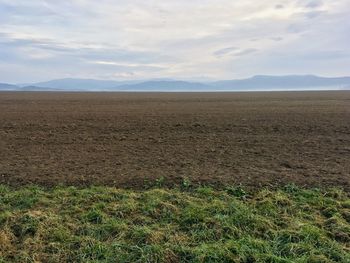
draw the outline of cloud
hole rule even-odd
[[[220,58],[226,56],[233,56],[237,57],[247,55],[258,51],[258,49],[253,48],[241,49],[237,47],[230,47],[226,48],[220,49],[213,53],[216,57]]]
[[[323,1],[319,0],[313,0],[311,1],[306,1],[305,7],[310,8],[317,8],[322,6],[323,5]]]
[[[179,1],[161,0],[150,1],[104,0],[97,1],[89,0],[53,1],[40,0],[0,0],[0,81],[17,82],[26,82],[61,77],[118,78],[145,78],[160,77],[196,79],[204,76],[217,79],[249,76],[266,72],[302,73],[311,69],[313,74],[327,74],[326,65],[332,65],[328,72],[334,72],[337,68],[340,75],[344,73],[350,64],[340,57],[347,54],[350,49],[347,44],[350,40],[350,22],[348,18],[350,7],[347,0],[307,0],[277,0],[255,1],[207,0]],[[288,54],[293,61],[282,62],[285,58],[280,54]],[[309,53],[316,58],[299,55]]]
[[[299,55],[302,59],[309,60],[321,60],[319,61],[326,60],[348,60],[350,57],[350,51],[348,50],[328,50],[314,51],[310,50],[309,52],[303,52],[305,53]]]
[[[279,9],[283,9],[285,6],[282,4],[278,4],[274,6],[276,7],[274,8]]]
[[[324,11],[312,11],[310,12],[306,12],[305,15],[307,18],[312,19],[324,14],[326,14],[326,12]]]
[[[90,63],[99,65],[112,66],[114,67],[115,66],[129,68],[149,68],[162,69],[167,68],[167,66],[166,64],[144,63],[134,63],[119,61],[90,61]]]
[[[234,51],[239,50],[239,48],[235,47],[228,47],[226,48],[220,49],[214,52],[213,54],[218,57],[219,57],[232,53]]]
[[[277,37],[271,37],[270,39],[274,41],[282,41],[283,39],[283,37],[275,36]]]
[[[245,49],[238,52],[233,55],[235,56],[242,56],[257,52],[258,50],[259,49],[251,48],[247,48],[249,49]]]

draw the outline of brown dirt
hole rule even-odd
[[[167,185],[182,183],[184,176],[191,181],[220,186],[227,183],[240,184],[248,187],[271,186],[292,183],[304,186],[340,186],[350,191],[350,91],[331,92],[213,93],[202,94],[194,93],[133,93],[0,93],[0,183],[16,186],[33,183],[45,186],[63,185],[112,185],[122,187],[141,187],[162,177]]]

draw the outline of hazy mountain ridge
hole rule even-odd
[[[148,81],[136,84],[132,84],[122,85],[115,88],[121,91],[165,91],[168,89],[172,91],[179,91],[196,90],[194,89],[202,90],[211,89],[213,88],[209,85],[197,82],[177,81],[158,81],[150,80],[152,81]]]
[[[320,77],[312,75],[299,75],[277,76],[269,76],[259,75],[248,79],[228,80],[213,82],[212,85],[216,87],[225,88],[255,89],[291,88],[295,88],[296,89],[300,88],[315,87],[334,87],[343,88],[349,86],[350,82],[350,77],[338,77],[334,78]]]
[[[81,91],[145,91],[168,91],[172,92],[179,91],[238,91],[291,90],[305,90],[320,89],[341,90],[350,89],[350,77],[336,77],[330,78],[311,75],[298,75],[276,76],[260,75],[245,79],[226,80],[210,82],[196,82],[176,80],[166,79],[139,80],[131,81],[115,81],[105,80],[83,79],[60,79],[36,83],[24,86],[0,83],[0,90],[7,91]]]
[[[15,85],[11,84],[4,83],[0,83],[0,90],[6,90],[10,91],[18,89],[19,87]]]
[[[138,83],[138,81],[114,81],[106,80],[84,79],[80,79],[66,78],[64,79],[60,79],[52,80],[45,82],[34,83],[33,85],[37,87],[41,87],[45,88],[46,87],[58,89],[74,89],[72,90],[79,89],[93,89],[97,88],[104,89],[109,89],[114,88],[121,85],[127,84]]]

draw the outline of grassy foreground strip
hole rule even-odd
[[[17,189],[0,186],[0,262],[350,262],[350,200],[348,194],[339,190],[304,190],[291,185],[279,190],[263,190],[248,194],[240,188],[229,187],[225,190],[216,190],[206,187],[191,189],[154,189],[141,191],[125,190],[108,187],[94,187],[82,189],[71,187],[61,187],[48,190],[33,186]]]

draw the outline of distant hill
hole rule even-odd
[[[34,86],[30,85],[32,86],[19,87],[18,90],[19,91],[68,91],[64,89],[58,89],[54,88],[42,87]]]
[[[19,87],[15,85],[3,83],[0,83],[0,91],[10,91],[17,90]]]
[[[24,85],[15,85],[0,83],[0,91],[9,91],[13,90],[20,91],[112,91],[138,92],[157,91],[163,92],[190,91],[196,92],[217,91],[242,91],[297,90],[350,90],[350,77],[340,77],[330,78],[311,75],[266,76],[260,75],[251,78],[243,79],[226,80],[211,82],[195,82],[166,79],[154,79],[147,81],[142,81],[138,80],[132,81],[115,81],[87,79],[60,79],[37,83]]]
[[[206,84],[193,82],[179,81],[166,81],[162,80],[164,81],[148,81],[140,83],[134,84],[121,85],[116,87],[115,90],[122,91],[173,91],[171,92],[180,91],[197,91],[195,90],[202,91],[211,90],[214,88],[211,86]]]
[[[136,81],[113,81],[105,80],[83,79],[77,79],[67,78],[65,79],[61,79],[53,80],[45,82],[41,82],[32,84],[34,86],[38,87],[55,89],[64,90],[73,90],[80,91],[80,90],[84,91],[104,89],[112,89],[116,87],[117,86],[132,83],[136,83]]]
[[[331,78],[321,77],[310,75],[300,75],[278,76],[267,76],[262,75],[256,76],[247,79],[233,80],[229,80],[219,81],[211,83],[212,86],[220,89],[229,90],[276,90],[305,89],[323,89],[327,88],[334,89],[344,89],[350,85],[350,77],[343,77]]]
[[[37,87],[45,87],[53,89],[79,91],[166,91],[242,91],[265,90],[299,90],[322,89],[347,89],[350,85],[350,77],[344,77],[330,78],[311,75],[298,75],[276,76],[259,75],[251,78],[243,79],[227,80],[212,82],[194,82],[165,79],[155,79],[147,81],[111,81],[87,79],[61,79],[32,84]]]

